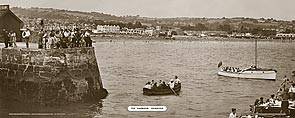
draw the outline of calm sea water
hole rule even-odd
[[[228,41],[161,41],[124,40],[122,41],[114,40],[111,42],[97,42],[95,45],[96,55],[99,65],[104,86],[109,92],[109,96],[98,104],[77,104],[61,107],[27,107],[20,107],[19,103],[16,105],[4,106],[0,98],[0,113],[15,111],[23,111],[32,112],[37,111],[77,113],[81,115],[77,117],[117,118],[149,118],[153,117],[158,118],[186,118],[195,117],[208,118],[227,117],[232,107],[237,108],[238,115],[249,111],[249,104],[252,104],[256,98],[263,97],[267,98],[278,89],[278,85],[282,82],[281,78],[285,75],[291,78],[291,71],[295,71],[295,43],[273,42],[258,42],[258,62],[260,67],[271,68],[278,70],[278,81],[268,81],[249,79],[241,79],[217,76],[217,65],[221,60],[224,65],[240,67],[247,67],[254,64],[254,43],[250,41],[248,42],[242,41],[238,42]],[[154,80],[163,80],[168,81],[176,75],[182,80],[182,90],[179,96],[146,96],[142,95],[142,88],[147,81]],[[167,112],[128,112],[127,107],[133,105],[163,105],[168,107]]]

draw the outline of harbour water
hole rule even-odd
[[[160,41],[155,40],[151,41],[145,40],[113,40],[112,42],[108,41],[97,42],[95,45],[96,54],[99,65],[104,86],[109,91],[109,96],[98,103],[92,104],[76,104],[60,107],[35,107],[31,105],[13,104],[5,105],[0,98],[0,115],[9,112],[56,112],[75,113],[79,117],[116,118],[149,118],[153,117],[158,118],[178,118],[183,117],[188,118],[193,117],[208,118],[227,117],[232,107],[237,108],[238,115],[249,111],[249,104],[253,104],[254,100],[262,96],[266,98],[277,91],[284,75],[291,77],[291,72],[295,70],[295,43],[285,42],[258,42],[258,63],[260,67],[273,68],[278,71],[277,81],[267,81],[251,79],[241,79],[217,76],[217,65],[221,60],[224,65],[242,67],[248,67],[254,63],[254,42],[250,41],[167,41],[162,40]],[[182,80],[182,88],[180,96],[146,96],[142,95],[142,88],[147,81],[154,80],[163,80],[168,81],[174,77],[176,75]],[[126,107],[141,105],[147,106],[155,105],[168,106],[167,112],[128,112]]]
[[[130,41],[125,41],[101,42],[96,44],[96,51],[103,80],[104,85],[110,93],[107,99],[103,100],[102,116],[107,117],[114,117],[119,118],[123,117],[134,118],[140,117],[145,118],[151,117],[164,118],[194,117],[209,118],[227,117],[232,107],[237,108],[238,115],[249,111],[249,104],[253,104],[255,99],[261,97],[268,97],[273,93],[278,90],[278,85],[282,82],[281,78],[285,75],[291,76],[291,70],[295,70],[295,62],[291,60],[295,59],[295,50],[294,43],[270,42],[258,42],[258,63],[261,67],[278,69],[278,81],[268,81],[222,77],[217,75],[217,64],[222,60],[224,65],[243,67],[248,67],[254,63],[254,42],[250,41],[246,42],[223,41]],[[179,96],[142,96],[142,88],[145,83],[151,80],[164,80],[169,81],[175,75],[179,76],[182,81],[182,91]],[[164,105],[168,107],[168,112],[128,112],[126,108],[130,105]]]

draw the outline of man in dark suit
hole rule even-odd
[[[8,31],[7,33],[6,29],[3,29],[2,33],[2,37],[4,40],[5,48],[8,48],[9,44],[9,40]]]

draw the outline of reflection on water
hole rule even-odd
[[[0,98],[0,115],[10,112],[55,112],[72,113],[76,117],[118,118],[145,118],[150,117],[165,118],[169,117],[173,118],[186,117],[184,118],[195,117],[209,118],[218,117],[227,117],[232,107],[237,108],[238,114],[249,111],[249,104],[253,103],[255,99],[261,96],[267,97],[278,89],[278,84],[283,80],[273,81],[268,81],[249,79],[241,79],[217,76],[217,65],[219,61],[223,61],[223,64],[230,66],[247,67],[254,63],[254,43],[252,42],[191,41],[150,41],[130,40],[118,41],[114,40],[113,42],[97,42],[95,45],[96,54],[99,65],[104,86],[109,91],[109,96],[101,101],[94,104],[89,103],[77,104],[79,103],[62,106],[43,106],[28,104],[21,104],[12,100],[7,101]],[[290,78],[291,70],[295,70],[295,63],[291,60],[295,60],[294,43],[270,42],[258,42],[259,61],[258,62],[261,67],[272,68],[278,70],[278,79],[287,74]],[[179,96],[142,96],[142,87],[148,81],[153,80],[163,80],[167,81],[174,77],[174,75],[178,75],[182,81],[182,90]],[[127,107],[137,105],[163,105],[168,107],[167,112],[128,112]]]

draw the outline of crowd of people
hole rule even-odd
[[[92,47],[92,40],[90,36],[90,31],[86,30],[81,30],[77,28],[72,30],[67,29],[53,30],[45,30],[41,29],[38,33],[38,48],[41,49],[53,49],[66,48],[85,47]],[[5,44],[5,48],[12,47],[17,47],[16,43],[17,37],[17,36],[16,32],[12,31],[8,31],[4,28],[1,34],[2,38],[3,39]],[[26,44],[26,48],[29,48],[29,43],[32,38],[32,34],[30,30],[27,28],[21,33],[21,37]]]
[[[288,76],[284,76],[283,81],[279,89],[276,93],[277,94],[273,94],[267,99],[265,101],[263,97],[260,97],[260,99],[256,99],[254,103],[253,110],[256,107],[263,105],[269,107],[277,105],[279,102],[280,100],[281,102],[282,112],[286,112],[288,108],[289,104],[288,100],[289,101],[294,101],[295,99],[295,82],[290,80],[290,79],[286,77]],[[295,77],[295,74],[292,76]]]
[[[240,68],[230,67],[223,67],[222,69],[223,71],[232,72],[240,72],[242,70]]]
[[[83,31],[79,29],[70,30],[68,29],[63,29],[59,30],[50,30],[46,31],[42,30],[38,33],[39,38],[38,43],[38,48],[43,49],[41,48],[47,49],[62,48],[66,48],[85,47],[92,47],[92,41],[90,37],[90,33],[88,30],[84,31]]]
[[[177,85],[181,83],[180,78],[179,80],[178,76],[175,76],[175,78],[170,80],[171,81],[166,84],[165,81],[159,80],[159,82],[155,82],[153,79],[151,82],[147,82],[145,86],[144,87],[144,88],[151,89],[161,89],[170,88],[172,89]]]
[[[9,31],[5,29],[3,29],[2,34],[1,34],[4,41],[5,47],[5,48],[12,47],[17,47],[16,42],[16,32],[12,31]]]
[[[274,94],[272,94],[269,99],[268,98],[265,102],[263,97],[260,97],[260,99],[256,99],[254,103],[254,106],[257,106],[262,105],[266,103],[267,103],[271,106],[275,105],[277,100],[279,99],[277,98],[276,98]]]

